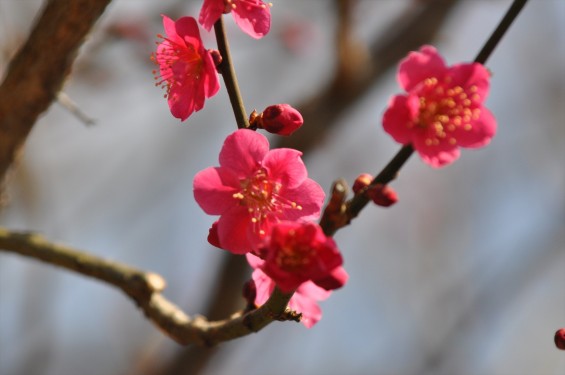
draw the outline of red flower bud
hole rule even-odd
[[[555,334],[554,339],[555,344],[558,349],[565,350],[565,328],[560,328],[562,329],[557,330]]]
[[[369,185],[373,179],[373,176],[367,173],[363,173],[357,177],[353,185],[352,189],[355,194],[359,193],[362,189]]]
[[[287,136],[291,134],[303,125],[303,121],[302,114],[288,104],[278,104],[267,107],[263,112],[260,117],[261,118],[259,126],[260,127],[271,133]]]
[[[214,49],[209,49],[208,52],[209,52],[215,67],[216,67],[217,72],[221,74],[220,70],[219,72],[219,67],[223,60],[223,59],[219,51]]]
[[[384,207],[388,207],[394,204],[398,201],[398,197],[396,193],[392,188],[387,185],[377,184],[373,188],[369,189],[368,194],[375,204]]]

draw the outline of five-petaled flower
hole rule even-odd
[[[487,145],[496,132],[496,121],[490,111],[483,106],[489,90],[490,73],[481,63],[464,63],[447,67],[443,59],[432,46],[424,46],[417,52],[411,52],[400,64],[397,78],[400,85],[408,94],[393,96],[383,117],[383,127],[398,143],[411,144],[425,162],[433,167],[441,167],[456,160],[460,153],[458,147],[476,148]]]
[[[280,289],[284,292],[291,292],[307,281],[312,281],[317,285],[327,290],[337,289],[343,286],[349,277],[341,266],[343,262],[342,257],[333,239],[325,235],[321,227],[315,223],[309,222],[281,221],[273,226],[263,245],[256,253],[265,260],[261,268],[268,276],[272,278]]]
[[[201,171],[194,177],[194,195],[197,202],[206,213],[212,215],[221,215],[218,221],[213,226],[209,237],[214,239],[213,243],[224,249],[237,254],[243,254],[256,249],[269,230],[271,225],[282,220],[316,219],[319,215],[325,195],[322,188],[314,181],[307,177],[307,171],[299,151],[285,148],[270,150],[267,137],[247,129],[240,129],[228,136],[225,141],[219,156],[220,167],[211,167]]]
[[[166,95],[172,115],[184,121],[194,112],[203,108],[205,99],[215,95],[219,89],[218,73],[211,55],[204,47],[200,37],[198,26],[194,18],[190,17],[183,17],[175,22],[168,17],[163,15],[163,22],[166,35],[159,44],[153,58],[159,66],[159,74],[155,70],[156,79],[161,79],[155,84],[164,87],[167,91]]]
[[[306,281],[298,287],[288,303],[288,307],[293,310],[302,314],[301,323],[310,328],[316,324],[322,317],[322,312],[316,301],[326,300],[330,296],[331,292],[316,285],[311,281]],[[254,303],[258,306],[263,305],[268,299],[272,293],[276,285],[272,279],[261,270],[264,261],[258,257],[251,254],[247,254],[247,260],[254,270],[252,274],[252,279],[255,284],[256,292]]]
[[[270,3],[265,3],[260,0],[204,0],[199,17],[199,22],[206,30],[210,31],[215,22],[218,21],[222,14],[231,12],[237,25],[246,33],[252,37],[258,39],[263,37],[269,32],[271,19],[270,14]]]

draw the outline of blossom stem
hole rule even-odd
[[[373,180],[370,185],[363,189],[350,200],[347,204],[346,214],[350,220],[356,217],[369,201],[369,197],[364,193],[371,187],[373,187],[378,184],[386,185],[397,176],[398,172],[413,153],[415,149],[410,145],[404,145]]]
[[[215,34],[219,51],[222,57],[222,61],[219,66],[230,100],[231,105],[235,116],[238,128],[249,128],[248,117],[244,106],[231,56],[222,16],[220,18],[214,25]]]
[[[414,151],[413,147],[409,144],[403,146],[393,158],[373,180],[370,185],[360,191],[350,200],[345,203],[346,207],[344,214],[346,219],[336,220],[331,218],[332,214],[331,210],[326,209],[321,220],[326,235],[333,235],[338,229],[347,224],[360,213],[360,211],[369,203],[369,198],[365,193],[369,188],[379,184],[385,185],[394,179],[399,171]],[[474,61],[483,65],[492,53],[520,12],[523,8],[527,0],[515,0],[510,7],[505,15],[484,45],[478,54]]]
[[[476,57],[474,61],[478,63],[485,64],[487,60],[490,56],[500,41],[525,5],[528,0],[514,0],[514,1],[503,18],[499,24]]]
[[[226,320],[212,321],[200,316],[192,317],[166,298],[162,293],[166,286],[165,280],[158,274],[137,269],[130,266],[98,257],[68,246],[56,244],[37,234],[26,232],[16,232],[0,227],[0,252],[5,251],[33,258],[101,281],[120,289],[143,311],[144,315],[172,339],[181,345],[196,344],[204,346],[210,346],[224,341],[238,338],[260,330],[275,320],[295,320],[294,316],[285,310],[293,293],[283,293],[277,287],[267,302],[257,309],[244,313],[235,314]]]

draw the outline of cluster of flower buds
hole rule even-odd
[[[398,197],[395,191],[389,186],[378,183],[373,185],[370,185],[374,178],[370,174],[364,173],[359,175],[355,181],[352,189],[355,194],[366,193],[367,195],[377,206],[388,207],[394,204],[398,201]]]

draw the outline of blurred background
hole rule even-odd
[[[565,373],[565,353],[554,348],[553,333],[565,323],[565,2],[558,0],[531,0],[486,64],[493,73],[491,94],[487,103],[498,119],[499,131],[489,148],[463,151],[460,160],[444,169],[434,170],[413,156],[393,183],[401,201],[390,209],[368,206],[352,224],[336,234],[350,277],[348,284],[321,304],[324,318],[310,331],[300,324],[276,322],[260,332],[210,349],[184,348],[161,334],[122,293],[98,281],[10,253],[0,253],[0,375],[101,375],[378,374],[559,375]],[[176,18],[199,13],[201,1],[114,0],[83,47],[63,91],[94,124],[88,125],[60,103],[54,103],[33,129],[20,160],[7,183],[7,200],[0,211],[0,225],[16,230],[29,230],[98,255],[162,274],[169,284],[164,294],[188,312],[223,319],[242,306],[241,286],[251,273],[242,259],[207,245],[206,236],[214,218],[204,214],[192,198],[192,178],[200,170],[215,164],[224,138],[237,128],[222,81],[222,90],[184,124],[171,117],[162,91],[153,86],[151,54],[162,28],[160,13]],[[341,176],[351,183],[360,172],[377,173],[400,148],[382,129],[380,119],[390,96],[401,91],[395,79],[397,61],[424,43],[434,43],[450,64],[473,59],[510,5],[510,0],[360,0],[356,1],[290,0],[273,2],[271,32],[258,42],[239,31],[229,15],[226,20],[236,70],[248,112],[276,103],[289,103],[304,110],[305,126],[290,139],[270,138],[272,146],[301,148],[310,175],[328,191],[333,180]],[[13,53],[25,40],[43,1],[29,0],[0,0],[0,77]],[[201,30],[207,48],[216,48],[213,34]]]

